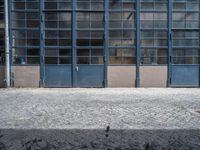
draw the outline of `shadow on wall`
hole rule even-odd
[[[52,129],[48,130],[36,129],[31,130],[17,129],[0,129],[0,150],[72,150],[70,149],[77,150],[82,149],[91,150],[95,149],[104,150],[146,150],[169,149],[199,149],[200,145],[200,130],[138,130],[105,130],[82,130],[76,129],[62,130]]]
[[[5,86],[5,67],[4,66],[0,66],[0,88],[4,88]]]

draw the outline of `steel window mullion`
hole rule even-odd
[[[167,11],[159,10],[141,10],[142,13],[167,13]]]
[[[172,58],[173,60],[172,51],[172,37],[173,39],[172,34],[172,10],[173,6],[172,4],[172,0],[168,0],[168,76],[167,83],[167,87],[170,87],[171,85],[172,68],[172,62],[173,62]]]
[[[180,30],[185,31],[192,31],[190,30],[195,31],[200,31],[200,29],[198,28],[173,28],[170,30],[175,31],[182,31]]]
[[[43,14],[44,6],[44,0],[40,0],[40,12],[39,10],[40,16],[40,87],[44,87],[45,85],[44,78],[45,80],[45,68],[44,70],[45,65],[44,64],[46,63],[44,62],[45,60],[44,44],[44,40],[45,38],[44,31],[44,12]]]
[[[45,50],[47,48],[51,49],[58,48],[64,49],[65,48],[69,48],[70,50],[71,46],[44,46]]]
[[[39,48],[41,46],[14,46],[11,48]]]
[[[108,81],[107,77],[108,71],[109,53],[109,0],[104,0],[104,38],[103,36],[104,40],[104,87],[108,87]]]
[[[42,12],[50,13],[54,13],[54,12],[58,13],[63,12],[71,12],[71,10],[62,10],[58,9],[60,10],[45,10]]]
[[[9,30],[9,45],[10,59],[10,82],[12,88],[13,86],[13,78],[12,73],[13,59],[13,52],[12,48],[13,44],[13,40],[12,27],[12,14],[11,10],[12,6],[12,0],[9,0],[8,3],[8,9],[9,21],[8,19],[9,23],[8,22]]]
[[[92,12],[96,13],[97,12],[98,13],[99,12],[103,13],[101,12],[104,12],[104,10],[87,10],[81,9],[83,10],[79,9],[75,11],[78,12],[85,12],[90,13],[90,12],[94,13]]]
[[[34,13],[40,11],[38,10],[21,10],[13,9],[15,10],[11,10],[11,13],[15,12],[20,13]]]
[[[199,73],[199,86],[197,87],[200,87],[200,1],[199,4],[199,46],[198,57],[198,61],[199,69],[198,67],[199,71],[198,69]]]
[[[168,31],[168,28],[156,28],[158,29],[152,28],[140,28],[140,31],[153,31],[151,30],[158,31]]]
[[[112,9],[114,10],[111,9],[109,10],[108,11],[112,13],[113,12],[135,12],[136,14],[136,10],[133,10],[129,9],[131,10],[118,9]]]
[[[192,48],[196,49],[197,48],[198,50],[199,46],[172,46],[172,48]]]
[[[141,56],[140,52],[141,54],[140,49],[140,6],[141,8],[140,4],[140,0],[137,0],[136,3],[136,56],[135,54],[136,58],[136,78],[135,85],[136,87],[140,87],[140,63],[141,57],[139,56]]]
[[[72,28],[71,26],[72,30],[72,87],[77,87],[77,74],[76,70],[77,64],[77,47],[76,43],[77,39],[77,27],[76,12],[77,4],[77,0],[72,0],[72,16],[71,14],[72,18]]]
[[[88,48],[97,49],[104,48],[104,46],[77,46],[77,48],[81,48],[85,49],[83,48],[90,49]]]
[[[166,48],[167,50],[168,46],[142,46],[139,48],[148,48],[152,49],[165,48]]]

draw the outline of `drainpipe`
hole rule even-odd
[[[6,87],[9,88],[10,88],[10,58],[9,43],[9,23],[8,19],[9,21],[8,8],[8,0],[4,0],[5,20],[5,53],[6,57],[5,55],[6,59],[6,69],[5,73],[6,79]]]

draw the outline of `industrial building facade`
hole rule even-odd
[[[12,87],[199,87],[200,85],[200,17],[200,0],[8,0],[8,17],[10,64],[10,79]],[[4,4],[0,1],[0,86],[4,85],[5,74],[4,21]]]

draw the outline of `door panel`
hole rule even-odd
[[[76,52],[77,58],[77,86],[80,87],[103,87],[104,75],[104,58],[103,60],[104,52],[104,37],[103,39],[104,34],[103,11],[95,12],[96,11],[91,11],[90,8],[84,8],[89,11],[80,11],[76,13],[77,23],[77,48]],[[98,4],[103,6],[103,2],[102,2]]]
[[[99,2],[95,2],[91,1],[85,2],[77,0],[78,8],[79,9],[79,3],[93,6],[98,4],[99,8],[99,11],[91,10],[91,7],[84,7],[72,14],[72,7],[61,7],[62,4],[58,1],[51,1],[45,0],[45,7],[43,12],[44,16],[44,52],[45,56],[44,65],[44,83],[45,87],[103,87],[104,75],[104,58],[103,60],[104,52],[104,18],[103,1]],[[75,67],[76,68],[75,72],[71,69]],[[74,23],[73,26],[73,33],[72,30],[72,23]],[[72,43],[72,39],[77,41]],[[72,18],[75,14],[76,16]]]
[[[103,82],[104,78],[104,67],[100,65],[94,65],[90,66],[86,65],[78,65],[77,68],[78,66],[78,70],[77,79],[78,87],[102,87],[104,86]]]
[[[71,65],[45,65],[45,87],[72,87],[72,83],[71,70]]]
[[[64,12],[59,9],[55,11],[56,8],[52,7],[59,3],[60,2],[53,3],[55,2],[48,2],[47,8],[45,7],[48,11],[44,12],[44,44],[44,55],[45,53],[44,62],[44,86],[47,87],[72,87],[72,58],[71,39],[71,12]],[[50,8],[54,8],[52,12]]]
[[[172,55],[171,74],[171,86],[174,87],[198,87],[199,85],[199,65],[200,43],[200,23],[199,21],[200,15],[199,13],[200,7],[199,7],[186,7],[192,5],[191,4],[198,6],[199,6],[200,2],[198,1],[195,2],[191,1],[172,1],[173,5],[172,12]]]
[[[172,68],[172,86],[175,87],[198,87],[199,85],[199,66],[197,65],[173,65]]]

